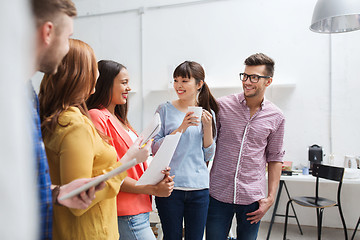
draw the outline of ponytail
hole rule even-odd
[[[218,104],[216,100],[211,93],[209,88],[207,84],[204,82],[203,81],[203,85],[200,90],[198,97],[198,105],[211,113],[211,110],[213,110],[216,116],[219,110],[219,108]],[[216,130],[215,121],[213,118],[212,123],[213,136],[214,138],[216,134]]]

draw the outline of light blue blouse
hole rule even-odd
[[[203,136],[202,125],[200,124],[197,126],[189,126],[185,132],[183,132],[170,164],[171,169],[170,174],[175,176],[174,180],[175,184],[175,188],[179,188],[202,189],[209,188],[209,174],[206,162],[213,158],[215,151],[215,138],[213,141],[212,145],[206,148],[203,147]],[[186,113],[180,111],[173,106],[170,102],[166,102],[158,107],[157,111],[160,115],[161,123],[161,130],[154,138],[152,149],[153,154],[156,154],[165,136],[170,134],[180,126],[184,118]],[[215,120],[215,115],[212,110],[213,119]]]

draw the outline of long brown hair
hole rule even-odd
[[[96,83],[95,89],[96,89],[95,93],[90,96],[86,102],[87,106],[89,110],[94,108],[99,109],[107,108],[110,104],[112,100],[114,80],[121,70],[126,68],[125,66],[117,62],[110,60],[102,60],[98,62],[99,77]],[[119,120],[133,130],[127,118],[128,110],[128,99],[125,104],[119,104],[115,106],[115,113]]]
[[[44,136],[52,132],[59,123],[58,120],[60,114],[72,106],[79,108],[81,113],[89,117],[85,101],[92,92],[95,87],[97,72],[97,62],[92,48],[86,43],[76,39],[70,39],[70,48],[68,53],[61,62],[55,75],[45,74],[41,82],[39,94],[41,126]]]
[[[199,84],[203,80],[203,84],[199,91],[197,101],[198,106],[202,107],[211,113],[212,109],[217,116],[219,109],[218,103],[211,93],[209,88],[205,81],[205,72],[203,68],[199,63],[192,61],[185,61],[175,68],[173,75],[173,78],[180,77],[185,78],[189,78],[189,80],[192,76],[195,80],[196,84]],[[215,123],[213,118],[212,126],[213,130],[213,137],[216,133]]]

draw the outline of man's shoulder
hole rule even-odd
[[[268,100],[266,100],[265,104],[266,110],[271,112],[273,114],[277,115],[282,118],[284,118],[284,116],[283,112],[277,105],[272,102]]]
[[[230,94],[232,95],[223,96],[217,99],[218,104],[221,105],[229,105],[238,103],[239,95],[240,94]]]

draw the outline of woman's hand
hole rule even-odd
[[[207,148],[208,147],[212,145],[213,141],[213,137],[212,120],[212,114],[206,110],[203,110],[202,116],[203,132],[203,147]]]
[[[163,180],[162,180],[157,184],[155,185],[155,189],[152,195],[159,197],[168,197],[170,196],[172,191],[173,191],[174,186],[174,182],[173,180],[175,176],[169,176],[170,174],[170,167],[169,167],[161,172],[165,174]]]
[[[198,126],[200,122],[200,121],[194,114],[194,112],[187,112],[184,118],[182,123],[181,124],[178,129],[177,129],[171,134],[175,134],[177,132],[185,132],[188,127],[191,126]]]
[[[201,120],[202,121],[203,129],[212,128],[212,114],[208,111],[204,109],[203,110]]]
[[[142,138],[138,138],[134,143],[128,150],[125,155],[121,158],[121,162],[124,163],[125,163],[133,159],[136,159],[136,161],[138,164],[143,162],[147,160],[148,156],[149,158],[151,144],[152,140],[150,140],[142,146],[140,146],[140,144],[142,140]]]

